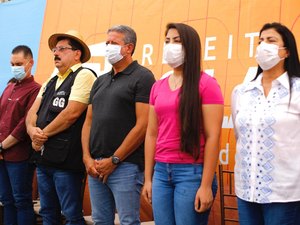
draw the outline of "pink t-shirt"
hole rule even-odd
[[[202,129],[200,140],[201,144],[200,157],[196,162],[191,155],[180,151],[180,127],[178,110],[179,104],[179,99],[178,95],[181,88],[173,91],[170,89],[168,81],[169,77],[157,81],[153,86],[150,95],[150,104],[153,105],[158,119],[158,134],[156,146],[155,160],[159,162],[170,163],[203,163],[205,140],[204,134]],[[200,96],[203,105],[206,104],[224,104],[224,100],[219,86],[216,79],[202,72],[199,88]]]

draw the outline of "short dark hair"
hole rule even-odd
[[[137,40],[136,32],[130,27],[125,25],[118,25],[111,27],[107,32],[107,33],[114,32],[120,33],[124,34],[124,40],[123,40],[125,44],[133,43],[134,47],[131,55],[133,55],[136,46]]]
[[[24,45],[20,45],[16,46],[12,51],[12,54],[17,54],[21,52],[23,52],[25,58],[29,58],[27,57],[33,58],[33,55],[31,50],[28,46]]]

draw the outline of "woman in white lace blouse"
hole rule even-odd
[[[292,32],[285,26],[279,23],[268,23],[262,27],[259,37],[259,43],[255,57],[259,66],[256,76],[252,81],[238,85],[232,93],[232,111],[237,143],[236,150],[235,183],[236,193],[238,197],[239,219],[241,225],[300,225],[300,219],[300,103],[300,67],[296,43]]]

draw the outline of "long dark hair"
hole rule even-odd
[[[180,124],[181,132],[180,130],[181,140],[181,151],[191,154],[196,161],[199,157],[200,153],[200,134],[202,123],[201,114],[201,105],[199,93],[199,84],[201,73],[201,50],[200,37],[195,29],[185,24],[179,23],[169,23],[166,28],[166,35],[168,30],[173,28],[177,30],[179,34],[183,49],[185,53],[185,57],[183,67],[183,78],[182,85],[180,93],[179,114]]]
[[[293,33],[285,26],[280,23],[274,22],[272,23],[266,23],[262,28],[260,31],[259,35],[260,37],[262,32],[269,29],[273,29],[280,34],[283,40],[284,44],[284,46],[289,53],[289,55],[284,61],[284,68],[287,72],[289,77],[290,83],[291,85],[291,78],[294,77],[300,77],[300,67],[298,54],[296,42]],[[259,65],[258,68],[255,78],[252,80],[255,80],[259,75],[263,71]]]

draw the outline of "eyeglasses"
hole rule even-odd
[[[55,51],[62,52],[67,49],[74,50],[72,51],[78,50],[72,47],[66,47],[60,46],[58,47],[54,47],[52,50],[53,53],[57,52]]]

